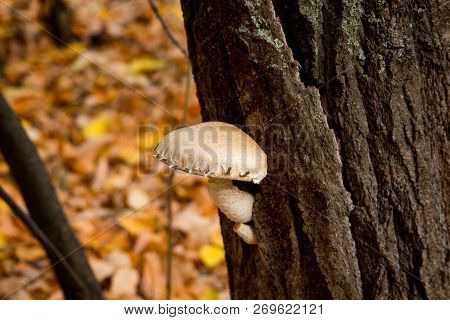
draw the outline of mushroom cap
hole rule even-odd
[[[154,156],[171,167],[179,170],[198,175],[234,180],[251,181],[258,184],[267,174],[267,157],[265,153],[251,137],[237,127],[233,125],[221,122],[205,122],[200,124],[175,130],[166,135],[163,140],[159,143],[154,152]]]

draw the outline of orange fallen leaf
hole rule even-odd
[[[21,260],[24,261],[33,261],[41,259],[45,257],[45,252],[41,247],[37,246],[20,246],[16,248],[15,253],[16,257]]]

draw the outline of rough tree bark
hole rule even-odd
[[[268,153],[270,175],[251,191],[255,194],[254,222],[259,241],[258,246],[247,246],[232,232],[232,224],[221,216],[232,298],[307,299],[323,298],[356,299],[430,299],[450,297],[448,152],[447,137],[448,82],[445,76],[447,44],[444,37],[446,22],[446,1],[416,0],[403,1],[385,0],[258,0],[212,1],[182,0],[189,52],[204,121],[219,120],[243,126]]]

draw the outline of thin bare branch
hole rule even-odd
[[[187,60],[188,60],[188,53],[186,49],[182,46],[172,33],[164,19],[160,13],[158,8],[153,0],[148,0],[149,3],[152,10],[161,24],[164,30],[164,31],[168,36],[174,45],[176,47],[181,51]]]

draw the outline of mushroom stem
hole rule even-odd
[[[253,228],[242,224],[251,220],[253,205],[255,200],[252,194],[239,189],[232,184],[232,180],[251,182],[257,184],[267,175],[267,156],[264,151],[250,136],[234,125],[221,122],[207,122],[173,131],[164,137],[155,149],[154,156],[164,163],[179,170],[193,174],[209,177],[209,188],[213,199],[219,209],[232,221],[237,223],[236,232],[241,235],[246,242],[251,244],[256,243]]]
[[[241,190],[232,184],[232,180],[215,178],[209,177],[209,190],[214,201],[217,206],[232,222],[243,223],[250,221],[252,218],[252,210],[254,202],[254,196],[247,192]]]
[[[245,242],[248,244],[252,245],[257,244],[257,240],[255,232],[253,227],[249,225],[241,223],[236,223],[233,229],[243,240]]]
[[[257,244],[256,237],[253,227],[244,224],[245,222],[249,222],[252,218],[252,213],[253,205],[255,200],[253,195],[240,189],[233,185],[231,180],[227,179],[214,178],[210,177],[209,180],[209,190],[214,201],[217,206],[231,221],[236,222],[234,230],[247,244]]]

